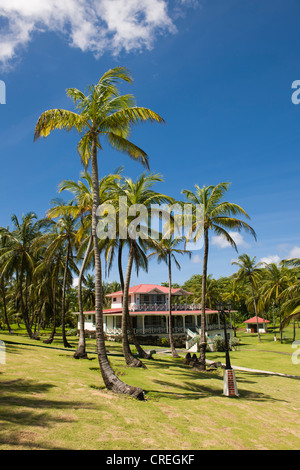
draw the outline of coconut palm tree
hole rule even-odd
[[[300,312],[300,258],[295,258],[291,259],[282,261],[282,268],[289,268],[288,273],[288,287],[284,290],[280,296],[282,303],[283,320],[282,321],[282,328],[289,324],[292,319],[293,321],[293,342],[295,339],[296,334],[295,327],[295,319],[300,317]]]
[[[43,342],[50,345],[53,342],[56,332],[57,304],[57,298],[60,291],[62,282],[61,281],[65,268],[64,263],[64,246],[58,246],[56,252],[51,254],[51,257],[45,255],[47,248],[53,239],[46,234],[39,241],[37,249],[42,251],[43,255],[40,261],[37,265],[34,272],[34,277],[44,278],[48,284],[51,294],[51,298],[50,302],[52,313],[52,331],[49,337],[45,340]],[[56,229],[56,224],[51,228],[54,232]]]
[[[272,301],[274,301],[279,310],[280,328],[280,340],[282,344],[282,331],[281,308],[281,295],[289,286],[289,270],[284,267],[280,267],[275,263],[270,263],[263,269],[262,274],[262,283],[260,288],[260,292],[264,295],[265,300],[271,304]]]
[[[129,178],[124,178],[122,186],[120,188],[120,211],[128,214],[124,227],[119,219],[119,225],[126,233],[126,240],[128,241],[129,249],[128,261],[126,273],[124,280],[122,315],[122,340],[124,357],[128,365],[140,367],[143,364],[131,354],[127,332],[128,328],[129,311],[128,302],[129,291],[132,269],[134,263],[138,272],[140,266],[147,270],[148,261],[145,253],[147,249],[147,244],[151,240],[149,231],[150,209],[152,215],[157,215],[157,209],[153,206],[173,202],[173,199],[152,189],[153,184],[164,181],[160,174],[151,174],[147,175],[144,173],[134,181]],[[136,225],[136,211],[140,211],[143,207],[144,213],[140,212],[138,223]]]
[[[235,279],[232,279],[228,285],[227,285],[225,290],[223,293],[223,300],[226,301],[230,301],[230,302],[233,307],[239,303],[241,298],[241,293],[237,283]],[[235,315],[235,311],[233,311],[234,319],[234,336],[236,337]]]
[[[73,215],[76,218],[80,218],[80,224],[77,235],[78,242],[82,242],[78,251],[78,258],[82,257],[82,251],[84,251],[83,258],[80,269],[77,288],[78,290],[79,321],[80,325],[78,346],[73,358],[87,358],[85,341],[84,320],[82,297],[82,284],[84,277],[84,273],[89,261],[93,243],[91,231],[92,221],[93,193],[92,182],[92,176],[87,171],[81,172],[81,179],[77,182],[70,180],[63,180],[58,187],[60,192],[67,190],[73,194],[74,198],[70,203],[66,209],[68,213]],[[116,181],[120,179],[121,168],[115,174],[109,175],[101,179],[99,183],[99,202],[103,204],[110,201],[113,196],[113,192],[116,187]]]
[[[30,319],[29,298],[29,289],[32,277],[37,260],[34,248],[34,241],[42,235],[41,229],[45,226],[45,220],[38,220],[35,213],[31,212],[22,216],[21,222],[16,215],[12,215],[12,221],[14,225],[14,230],[4,229],[1,230],[2,236],[7,236],[7,241],[6,245],[0,248],[0,254],[1,276],[8,277],[16,276],[16,283],[19,293],[19,301],[22,317],[24,321],[27,332],[30,338],[36,339],[36,335],[32,331]]]
[[[168,295],[169,322],[169,338],[172,355],[172,357],[177,358],[179,357],[174,345],[173,333],[172,332],[173,327],[172,320],[172,306],[171,302],[172,290],[172,260],[180,271],[181,267],[176,257],[179,253],[181,255],[188,254],[191,258],[191,252],[187,250],[183,249],[179,247],[182,243],[184,239],[182,238],[173,238],[165,238],[158,242],[154,241],[152,242],[155,248],[155,251],[149,254],[148,257],[156,256],[159,263],[163,261],[167,264],[168,270],[169,281],[168,286],[169,290]]]
[[[62,291],[61,315],[62,331],[62,336],[64,347],[68,348],[72,347],[67,340],[65,328],[66,292],[67,284],[72,283],[72,276],[70,276],[70,270],[78,274],[78,269],[74,260],[73,252],[77,242],[76,238],[77,234],[76,220],[68,211],[69,204],[66,204],[63,200],[52,200],[53,206],[50,210],[49,208],[47,215],[49,219],[51,219],[59,217],[56,223],[56,230],[49,234],[48,237],[50,242],[45,253],[45,260],[47,261],[54,257],[58,250],[63,250],[65,254],[64,259],[64,267]]]
[[[8,317],[7,308],[7,297],[6,293],[7,289],[8,278],[4,276],[1,272],[1,265],[0,268],[0,286],[3,304],[3,306],[4,316],[7,327],[10,334],[13,334],[13,331],[10,325]],[[0,231],[0,254],[2,249],[5,251],[5,249],[7,246],[8,241],[8,237],[7,233],[3,232]]]
[[[239,269],[235,276],[236,282],[246,282],[250,286],[253,303],[255,315],[256,316],[258,339],[261,343],[261,339],[259,331],[258,315],[257,302],[255,294],[261,274],[262,263],[255,263],[256,257],[250,258],[248,254],[243,254],[238,257],[238,261],[232,262],[232,265],[235,265],[239,267]]]
[[[228,229],[240,231],[243,229],[251,234],[256,238],[254,230],[245,222],[235,217],[237,215],[241,215],[249,219],[248,215],[243,208],[236,204],[228,202],[223,200],[225,194],[229,188],[230,183],[220,183],[217,185],[203,186],[203,189],[195,184],[195,191],[185,190],[182,191],[188,201],[196,207],[199,206],[202,208],[202,217],[193,222],[188,238],[196,241],[203,236],[204,240],[203,270],[202,285],[201,318],[200,360],[200,367],[205,371],[205,353],[206,347],[205,324],[206,293],[207,271],[209,244],[209,231],[224,238],[237,252],[237,246]]]
[[[90,86],[86,95],[80,90],[73,88],[67,89],[67,95],[73,100],[78,112],[61,109],[50,110],[43,113],[36,124],[35,135],[35,140],[41,137],[47,137],[53,129],[59,129],[71,130],[75,128],[82,136],[78,144],[78,150],[82,161],[86,166],[91,159],[93,191],[92,231],[95,259],[96,309],[96,338],[98,357],[102,377],[107,388],[118,393],[125,393],[140,399],[144,399],[143,390],[138,387],[130,386],[119,379],[115,374],[107,358],[103,329],[102,269],[97,234],[97,217],[96,213],[99,206],[99,196],[98,187],[99,183],[97,154],[102,148],[100,138],[104,137],[114,149],[126,153],[133,159],[140,162],[147,167],[149,166],[147,153],[128,140],[132,125],[147,121],[163,123],[163,119],[156,113],[149,109],[136,106],[133,95],[121,95],[116,85],[120,82],[132,83],[132,79],[128,70],[123,67],[115,67],[104,74],[97,84]]]

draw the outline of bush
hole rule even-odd
[[[160,340],[161,345],[164,346],[169,346],[169,342],[168,338],[164,337],[163,336]]]
[[[213,345],[214,351],[220,352],[224,352],[225,350],[225,343],[224,338],[220,335],[216,335],[213,339]]]
[[[230,347],[231,349],[235,348],[237,349],[240,343],[240,339],[236,338],[237,337],[232,337],[230,341]]]

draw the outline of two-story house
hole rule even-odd
[[[168,335],[169,331],[168,314],[169,316],[168,295],[168,287],[152,284],[140,284],[129,288],[129,313],[132,320],[134,331],[137,336],[155,335],[160,337]],[[172,314],[173,324],[172,331],[174,335],[187,335],[191,338],[201,333],[201,304],[188,304],[187,301],[179,303],[178,298],[184,296],[186,300],[192,293],[180,288],[176,289],[172,288]],[[111,308],[103,310],[103,319],[104,331],[107,336],[113,336],[121,334],[122,322],[122,306],[123,294],[121,290],[107,295],[111,300]],[[223,336],[223,323],[217,310],[206,309],[206,336],[211,339],[218,334]],[[90,333],[95,331],[95,311],[84,312],[85,318],[85,330]],[[229,339],[232,335],[231,317],[227,328]]]

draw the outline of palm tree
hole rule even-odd
[[[281,344],[282,342],[282,332],[281,309],[281,295],[285,289],[289,288],[289,272],[287,268],[277,266],[276,263],[269,263],[263,270],[262,284],[260,290],[264,297],[267,302],[271,303],[272,299],[279,308],[280,332]]]
[[[7,237],[7,242],[5,246],[1,247],[0,254],[1,276],[8,277],[15,276],[17,285],[19,292],[19,300],[22,317],[24,321],[27,332],[30,338],[36,339],[36,335],[32,332],[29,311],[29,288],[36,263],[36,254],[33,247],[36,239],[42,235],[41,230],[45,225],[45,220],[38,220],[35,213],[31,212],[22,217],[21,223],[16,215],[12,215],[12,221],[14,225],[14,230],[10,231],[3,228],[0,232]]]
[[[225,290],[223,293],[223,300],[226,301],[230,301],[231,304],[234,308],[240,301],[241,297],[241,293],[239,287],[238,289],[238,284],[235,279],[234,280],[230,280],[230,281],[229,285],[227,285]],[[236,337],[235,315],[235,312],[233,312],[234,318],[234,336]]]
[[[45,253],[45,259],[48,260],[55,256],[58,250],[64,250],[65,254],[64,259],[64,267],[62,291],[61,318],[62,326],[62,336],[64,347],[69,348],[73,347],[67,342],[65,327],[65,316],[66,304],[65,300],[67,283],[70,283],[71,279],[69,269],[70,269],[74,272],[78,273],[78,269],[74,261],[73,252],[76,242],[76,237],[77,233],[76,226],[76,221],[71,214],[67,213],[69,205],[60,200],[53,200],[54,207],[48,210],[48,218],[51,219],[59,217],[56,226],[57,230],[48,235],[51,241]]]
[[[173,327],[172,322],[172,307],[171,303],[172,289],[172,260],[178,269],[181,269],[180,265],[176,257],[179,254],[183,255],[188,253],[191,258],[191,252],[187,250],[179,248],[179,245],[182,244],[183,238],[169,238],[164,238],[158,243],[154,241],[152,242],[155,247],[155,252],[149,253],[148,258],[152,256],[157,256],[158,262],[164,261],[167,264],[168,268],[169,281],[168,285],[169,289],[168,296],[169,322],[169,338],[172,355],[173,358],[178,358],[179,356],[175,348],[172,330]]]
[[[237,250],[235,241],[227,230],[231,229],[239,231],[243,229],[251,234],[256,238],[254,230],[245,222],[233,216],[240,214],[249,219],[248,214],[239,205],[222,200],[226,191],[229,189],[229,183],[220,183],[214,187],[213,185],[200,187],[195,184],[195,191],[183,190],[182,192],[186,197],[189,202],[196,206],[200,206],[203,211],[203,220],[197,220],[192,224],[193,240],[195,241],[203,235],[204,239],[203,272],[202,282],[201,321],[200,358],[200,367],[205,371],[205,354],[206,346],[205,325],[206,291],[207,269],[209,246],[209,230],[222,237],[233,247]],[[190,233],[189,238],[192,238]]]
[[[153,216],[158,213],[153,206],[173,201],[173,199],[163,194],[157,192],[150,188],[155,184],[163,181],[162,177],[157,174],[151,174],[147,175],[144,173],[134,181],[129,178],[125,178],[119,194],[122,196],[121,206],[123,199],[126,206],[126,212],[130,214],[130,208],[142,206],[145,210],[144,214],[140,214],[139,219],[139,231],[135,224],[136,214],[127,216],[127,226],[122,228],[126,229],[129,248],[128,263],[124,281],[122,321],[122,340],[124,357],[128,365],[141,367],[142,363],[131,355],[127,331],[128,329],[129,310],[128,303],[129,291],[133,262],[138,270],[141,266],[147,270],[147,259],[145,252],[150,238],[148,224],[150,215],[149,214],[150,207]]]
[[[259,342],[261,342],[261,339],[259,331],[258,314],[257,303],[255,295],[255,290],[257,287],[257,283],[261,276],[261,271],[262,263],[255,263],[256,257],[250,258],[248,254],[243,254],[238,257],[238,261],[232,262],[232,265],[235,265],[239,267],[239,269],[235,276],[236,282],[247,282],[250,286],[254,309],[257,325],[257,330]]]
[[[53,342],[56,332],[57,304],[57,297],[61,287],[60,279],[64,270],[64,259],[63,246],[57,248],[55,253],[52,252],[50,257],[45,256],[47,248],[53,239],[47,234],[38,242],[39,248],[43,251],[43,256],[34,271],[34,276],[45,278],[52,296],[50,303],[52,312],[52,331],[48,339],[42,341],[47,344],[51,344]],[[56,225],[53,226],[53,232],[57,229]]]
[[[124,294],[124,282],[123,263],[122,258],[124,246],[128,244],[128,240],[121,240],[117,234],[116,239],[108,240],[105,244],[105,260],[106,272],[109,273],[112,265],[116,250],[117,252],[117,260],[120,283],[114,283],[117,284],[115,287],[111,286],[109,291],[114,292],[121,290]],[[134,331],[131,318],[127,309],[127,320],[128,330],[131,338],[136,348],[138,355],[138,357],[146,359],[152,359],[151,354],[146,352],[142,347],[139,342]],[[140,252],[135,258],[137,275],[140,268],[147,270],[147,264],[145,260],[145,256],[143,252]],[[131,352],[127,351],[127,356],[132,365],[142,366],[141,362],[135,360],[132,356]],[[129,342],[128,344],[128,348],[126,346],[126,351],[129,347]]]
[[[7,300],[6,296],[7,284],[8,279],[1,273],[1,266],[0,269],[0,287],[2,296],[4,316],[7,327],[10,334],[13,334],[13,331],[10,325],[8,317],[7,308]],[[3,232],[0,232],[0,254],[2,249],[5,251],[6,246],[7,248],[8,237],[7,233]]]
[[[85,341],[84,318],[82,300],[82,284],[86,267],[91,254],[93,241],[91,233],[93,200],[92,177],[87,171],[81,173],[81,179],[77,182],[70,180],[63,180],[58,187],[60,192],[67,190],[73,194],[74,198],[70,203],[66,211],[71,214],[76,218],[80,218],[81,223],[77,235],[77,240],[82,242],[77,257],[81,256],[82,248],[84,248],[84,253],[79,275],[77,288],[78,292],[79,319],[80,325],[78,346],[73,358],[87,358]],[[102,178],[99,183],[99,202],[102,204],[109,201],[112,197],[113,190],[116,188],[116,182],[120,177],[120,168],[117,173]]]
[[[293,342],[295,339],[296,334],[295,327],[295,319],[299,318],[300,312],[300,274],[299,270],[300,266],[300,258],[295,258],[291,259],[282,261],[282,268],[290,268],[288,271],[288,286],[282,293],[279,298],[283,300],[282,309],[284,316],[282,323],[282,328],[290,323],[291,320],[293,320]]]
[[[135,101],[133,95],[121,95],[117,87],[118,82],[122,81],[132,84],[132,79],[128,70],[123,67],[117,67],[108,71],[102,76],[97,84],[89,86],[89,92],[86,96],[81,90],[73,88],[67,89],[67,95],[73,99],[79,113],[61,109],[50,110],[43,113],[38,120],[35,131],[35,140],[42,136],[47,137],[52,130],[57,129],[70,130],[74,128],[82,135],[78,145],[78,150],[82,161],[86,166],[91,158],[93,194],[92,229],[92,234],[94,247],[96,296],[95,302],[96,318],[96,338],[98,357],[101,373],[106,387],[115,392],[128,394],[144,400],[144,394],[142,388],[130,386],[121,381],[115,374],[109,363],[106,352],[103,327],[102,269],[97,234],[97,217],[96,213],[99,206],[99,195],[98,188],[99,182],[97,153],[102,149],[100,137],[105,137],[110,145],[118,151],[127,153],[130,157],[148,167],[148,156],[143,150],[128,140],[132,125],[147,121],[154,122],[164,122],[160,116],[149,109],[135,106]]]

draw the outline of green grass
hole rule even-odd
[[[2,331],[0,337],[6,348],[6,364],[0,364],[0,449],[51,449],[139,450],[252,449],[300,449],[300,414],[299,379],[236,370],[236,375],[240,397],[232,398],[222,396],[223,380],[222,371],[200,373],[183,364],[182,359],[172,359],[168,354],[156,354],[154,360],[143,360],[148,369],[135,369],[126,367],[121,352],[121,344],[107,342],[112,366],[121,379],[131,384],[140,386],[145,390],[147,399],[144,403],[124,396],[118,396],[105,389],[100,373],[94,340],[88,340],[89,360],[74,360],[73,351],[64,349],[59,336],[52,345],[46,345],[39,341],[31,341],[19,330],[20,334],[11,336]],[[229,354],[234,365],[300,376],[300,365],[293,364],[291,354],[295,351],[290,343],[282,344],[273,341],[273,335],[263,335],[261,345],[255,336],[238,333],[241,340],[240,349]],[[224,353],[207,353],[207,359],[224,361]],[[75,349],[78,338],[70,336],[69,340]]]

